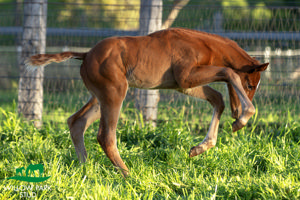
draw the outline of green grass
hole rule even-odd
[[[98,144],[96,138],[98,127],[98,122],[94,123],[87,131],[85,138],[85,142],[88,153],[88,161],[84,164],[80,164],[77,159],[66,124],[57,124],[45,123],[42,129],[36,129],[32,124],[25,122],[14,113],[1,109],[0,136],[1,143],[0,156],[0,175],[1,179],[0,190],[0,199],[18,199],[26,194],[17,189],[31,186],[35,188],[25,195],[36,195],[38,199],[66,199],[71,196],[77,199],[300,199],[300,125],[298,120],[282,120],[277,123],[268,123],[259,118],[253,119],[251,124],[236,133],[232,133],[230,122],[225,122],[220,126],[218,142],[215,148],[209,150],[203,154],[193,158],[188,158],[188,152],[190,148],[200,142],[205,136],[206,130],[196,130],[187,121],[168,121],[164,123],[159,123],[157,128],[153,128],[142,122],[138,114],[134,115],[127,119],[121,118],[117,130],[119,151],[130,170],[131,175],[125,180],[114,168]],[[5,179],[15,175],[15,168],[42,163],[45,169],[44,176],[52,176],[47,181],[40,183],[30,183]],[[36,186],[48,188],[44,190],[37,190]]]

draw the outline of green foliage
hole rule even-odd
[[[113,0],[92,0],[86,1],[63,0],[65,4],[64,9],[57,11],[59,12],[55,14],[50,11],[49,15],[54,17],[57,14],[58,21],[66,26],[72,25],[73,26],[100,28],[112,28],[129,30],[132,29],[137,29],[139,25],[139,7],[140,1],[138,0],[129,1],[125,0],[111,1]]]
[[[222,5],[224,8],[225,19],[226,18],[237,19],[249,17],[250,10],[248,8],[248,4],[246,0],[234,1],[230,1],[224,0],[226,1],[222,1]]]
[[[122,157],[130,169],[131,174],[126,180],[116,171],[101,149],[96,140],[96,134],[98,127],[98,122],[92,125],[86,132],[85,141],[88,153],[88,162],[80,165],[76,157],[66,124],[53,125],[45,123],[42,129],[38,130],[30,123],[25,122],[14,113],[1,109],[0,136],[1,143],[0,156],[0,179],[0,199],[15,199],[20,198],[20,191],[16,191],[7,187],[36,186],[48,185],[51,189],[35,191],[38,199],[65,199],[70,196],[79,199],[215,199],[300,199],[300,193],[300,126],[299,121],[282,121],[276,124],[262,123],[260,119],[256,119],[252,124],[236,133],[231,133],[231,125],[226,123],[221,126],[217,146],[203,154],[193,158],[188,158],[188,152],[190,148],[200,142],[204,137],[205,132],[201,131],[200,135],[185,122],[170,121],[155,128],[151,127],[146,124],[142,125],[136,116],[127,114],[127,119],[119,122],[117,133],[118,137],[118,147]],[[44,164],[44,176],[52,176],[47,181],[39,184],[28,183],[5,179],[15,175],[15,169],[38,163]]]
[[[234,1],[229,1],[226,0],[222,1],[222,4],[224,11],[223,13],[225,18],[229,18],[235,20],[244,18],[247,19],[251,18],[254,20],[262,21],[263,20],[268,20],[270,19],[272,14],[270,10],[265,7],[265,3],[261,2],[258,3],[254,5],[256,7],[255,8],[250,10],[248,2],[246,0]]]
[[[252,18],[256,20],[260,20],[263,19],[267,20],[271,19],[272,14],[270,10],[265,8],[265,4],[263,3],[258,3],[257,5],[256,3],[256,7],[252,12]]]

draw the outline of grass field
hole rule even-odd
[[[136,111],[123,111],[118,126],[118,148],[123,159],[129,168],[131,175],[125,180],[112,165],[98,144],[96,138],[98,123],[94,123],[86,132],[85,141],[89,157],[87,163],[81,165],[77,160],[67,127],[65,123],[45,123],[43,128],[39,130],[29,123],[25,122],[14,113],[15,105],[0,110],[0,138],[1,142],[0,157],[1,178],[0,191],[0,199],[26,199],[32,197],[39,199],[300,199],[300,126],[299,119],[283,118],[276,123],[254,117],[246,127],[236,133],[232,133],[230,121],[221,120],[218,141],[216,147],[194,158],[188,158],[188,152],[191,147],[202,141],[206,133],[206,128],[196,128],[186,121],[172,120],[157,124],[157,128],[153,128],[143,123]],[[26,167],[30,164],[40,164],[44,165],[44,176],[51,176],[46,182],[32,183],[6,179],[16,175],[16,168]],[[183,117],[183,112],[178,112],[178,118]]]

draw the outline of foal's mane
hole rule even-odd
[[[179,32],[181,32],[192,33],[201,36],[199,35],[204,35],[211,39],[216,40],[220,42],[225,43],[238,51],[242,54],[244,58],[250,62],[255,65],[257,65],[260,63],[254,58],[253,58],[246,53],[236,42],[228,38],[220,36],[216,34],[210,33],[205,32],[191,29],[180,28],[170,28],[170,30],[175,30]]]

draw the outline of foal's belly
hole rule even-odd
[[[162,73],[140,72],[142,73],[132,71],[132,72],[127,73],[126,76],[129,86],[130,87],[145,89],[174,89],[178,88],[178,85],[174,77],[172,72],[169,70],[165,71],[167,72]]]

